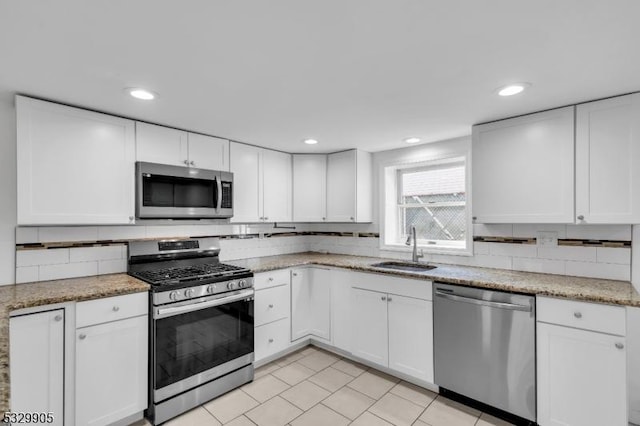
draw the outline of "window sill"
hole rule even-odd
[[[457,248],[438,247],[426,246],[418,246],[418,251],[422,250],[425,255],[443,255],[462,256],[469,257],[473,256],[473,247],[463,248],[465,249]],[[411,253],[413,249],[404,245],[381,244],[379,248],[382,251],[389,251],[398,252]]]

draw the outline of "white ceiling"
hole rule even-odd
[[[371,151],[401,147],[406,136],[418,136],[427,142],[470,134],[470,126],[475,123],[640,90],[640,1],[636,0],[271,0],[134,1],[0,0],[0,95],[12,95],[16,92],[292,152],[326,152],[356,147]],[[534,83],[529,92],[510,98],[500,98],[492,92],[501,85],[519,80]],[[124,87],[141,86],[158,92],[160,97],[154,102],[137,101],[124,93]],[[302,138],[315,137],[321,141],[315,148],[301,144]]]

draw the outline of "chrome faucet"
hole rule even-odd
[[[418,254],[417,243],[416,230],[415,226],[411,226],[411,233],[408,237],[405,243],[407,246],[411,245],[411,241],[413,238],[413,245],[412,260],[414,263],[418,263],[420,258],[424,257],[423,251],[422,248]]]

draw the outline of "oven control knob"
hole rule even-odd
[[[238,282],[238,286],[241,288],[242,288],[246,287],[247,283],[246,284],[246,280],[241,280]]]
[[[213,285],[208,285],[206,290],[208,294],[212,294],[214,293],[216,289],[216,285],[211,284]]]
[[[190,298],[194,296],[194,290],[190,288],[190,289],[185,290],[185,296],[188,298]]]
[[[170,300],[174,300],[174,301],[178,299],[178,292],[176,291],[171,291],[169,294],[169,296]]]
[[[230,290],[236,289],[237,285],[236,283],[232,281],[227,284],[227,288]]]

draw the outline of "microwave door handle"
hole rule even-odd
[[[221,179],[216,179],[217,189],[217,196],[216,209],[219,210],[221,209],[223,195],[222,197],[222,183]]]

